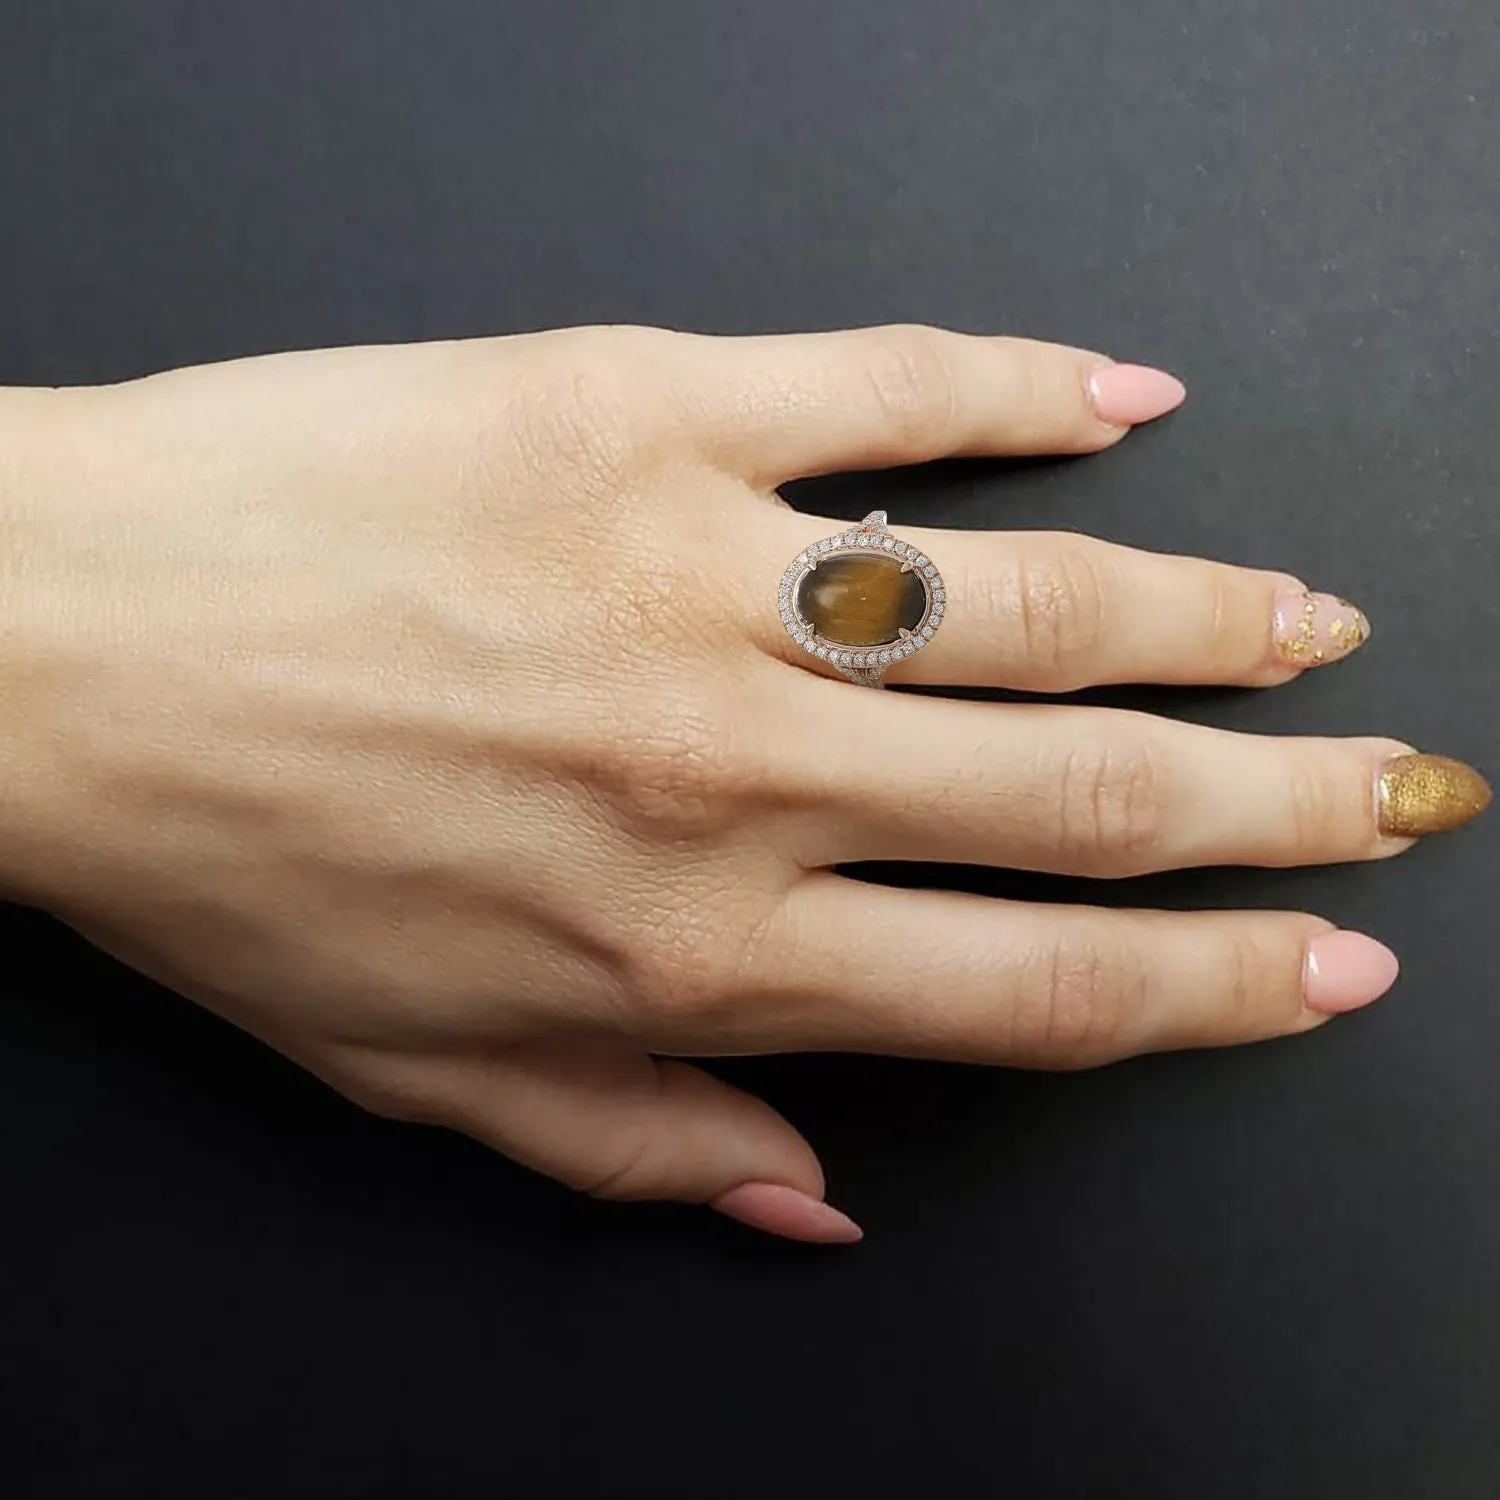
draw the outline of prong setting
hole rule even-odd
[[[810,655],[829,664],[852,681],[865,686],[882,687],[885,670],[924,649],[933,638],[946,613],[946,587],[937,566],[918,549],[889,533],[884,511],[874,511],[857,526],[819,541],[798,555],[784,573],[778,594],[781,622],[794,642]],[[801,613],[798,603],[803,578],[816,570],[819,563],[835,557],[868,555],[871,550],[901,558],[900,574],[914,574],[922,586],[925,602],[920,617],[913,626],[899,626],[896,639],[857,647],[822,635]]]

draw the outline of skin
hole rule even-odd
[[[1229,1044],[1306,1031],[1328,1019],[1303,1003],[1307,946],[1329,923],[1295,912],[1171,914],[1033,906],[855,883],[831,872],[838,861],[951,859],[1109,878],[1208,862],[1282,865],[1379,858],[1408,846],[1377,833],[1370,788],[1394,740],[1254,739],[1122,712],[872,692],[819,672],[780,628],[774,587],[790,557],[840,524],[790,511],[775,486],[798,475],[975,453],[1092,452],[1124,437],[1089,405],[1086,376],[1107,361],[1083,351],[915,328],[727,341],[622,327],[447,344],[301,353],[171,373],[110,388],[0,393],[0,561],[7,716],[0,835],[8,895],[53,910],[95,942],[278,1048],[369,1110],[459,1129],[572,1186],[610,1198],[719,1202],[754,1183],[793,1190],[765,1226],[814,1238],[823,1177],[810,1146],[771,1109],[680,1059],[715,1054],[835,1049],[1050,1067],[1083,1067],[1154,1049]],[[951,615],[932,648],[892,669],[889,680],[1057,691],[1117,680],[1275,685],[1297,674],[1273,650],[1269,619],[1283,575],[1132,552],[1077,536],[923,531],[897,527],[944,565]]]

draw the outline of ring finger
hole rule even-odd
[[[1186,557],[1150,553],[1071,533],[935,531],[895,526],[897,536],[937,562],[943,573],[942,626],[929,648],[890,667],[889,681],[956,685],[980,685],[1053,694],[1113,683],[1273,685],[1352,653],[1371,633],[1363,612],[1337,596],[1312,592],[1288,575]],[[837,523],[796,515],[777,528],[788,557],[840,529]],[[802,665],[807,660],[789,635],[776,634],[776,650]]]

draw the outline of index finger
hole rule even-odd
[[[1174,376],[1144,366],[1120,364],[1097,352],[1017,338],[970,335],[915,324],[786,336],[695,339],[684,345],[696,424],[712,456],[743,478],[768,487],[806,475],[916,463],[951,456],[991,456],[1098,451],[1120,440],[1133,425],[1164,415],[1182,403],[1186,389]]]

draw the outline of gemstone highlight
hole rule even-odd
[[[901,630],[915,631],[927,607],[923,576],[914,570],[903,572],[901,558],[882,553],[832,557],[822,561],[802,578],[797,590],[797,611],[824,639],[852,647],[882,646],[899,640]]]

